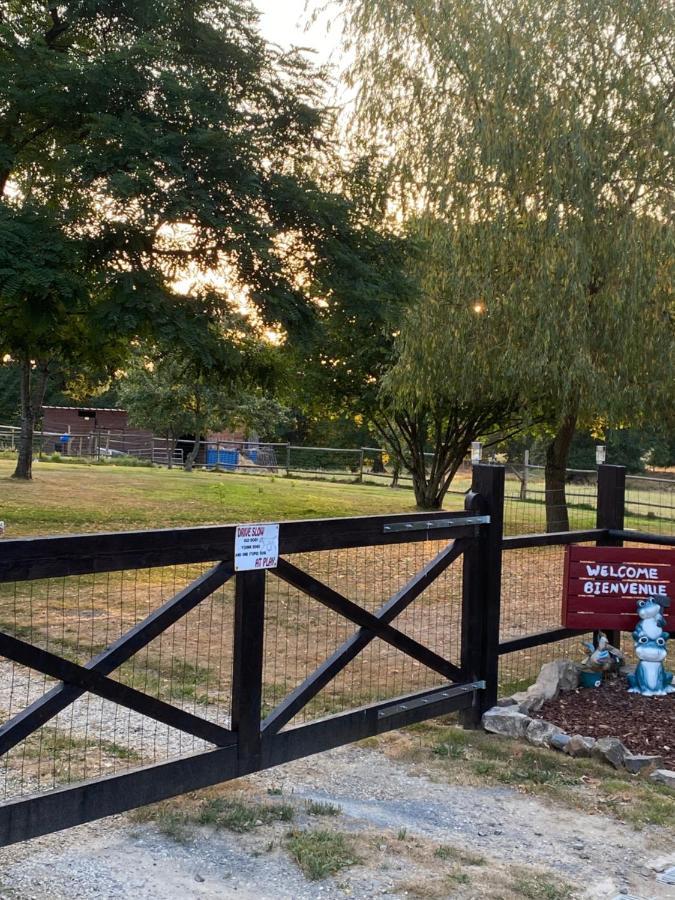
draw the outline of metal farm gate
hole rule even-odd
[[[12,540],[0,543],[0,731],[0,845],[9,844],[175,796],[435,716],[461,710],[466,725],[478,723],[482,710],[496,701],[503,494],[503,470],[478,465],[464,512],[290,522],[280,524],[278,565],[273,570],[234,572],[234,526]]]

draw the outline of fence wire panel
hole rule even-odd
[[[0,584],[0,630],[82,666],[209,569],[210,565],[186,565]],[[0,795],[6,800],[72,782],[114,773],[142,764],[162,761],[211,746],[197,738],[107,700],[86,693],[2,757],[0,764]],[[229,582],[111,673],[110,678],[142,692],[227,727],[230,720],[230,696],[232,672],[233,584]],[[60,682],[4,658],[0,662],[0,710],[5,723]]]
[[[547,513],[559,520],[566,510],[569,528],[561,527],[555,530],[580,530],[595,527],[596,518],[597,486],[593,484],[565,489],[565,503],[557,492],[538,491],[528,490],[527,499],[522,499],[521,494],[513,492],[511,484],[508,483],[505,498],[504,521],[505,534],[512,535],[543,533],[547,531]]]
[[[625,509],[626,515],[626,528],[651,533],[666,535],[675,535],[675,479],[661,479],[644,476],[627,476]]]
[[[502,574],[500,640],[504,641],[560,628],[565,549],[562,545],[550,547],[517,549],[504,552]],[[566,658],[581,661],[583,653],[581,642],[591,637],[581,634],[577,637],[503,655],[500,659],[499,686],[501,696],[525,688],[535,680],[543,664],[553,659]]]
[[[263,713],[267,714],[358,630],[357,626],[272,575],[267,582],[263,687]],[[287,558],[294,565],[373,614],[448,544],[443,542],[429,541],[292,555]],[[326,715],[446,683],[442,677],[383,641],[376,638],[289,723],[295,725]],[[458,665],[460,656],[461,622],[462,567],[459,559],[446,570],[392,623],[394,627]]]

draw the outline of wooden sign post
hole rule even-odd
[[[675,614],[671,609],[671,599],[675,597],[675,551],[668,549],[646,549],[626,547],[601,547],[570,545],[566,549],[562,617],[563,626],[582,631],[602,630],[633,631],[639,621],[637,611],[638,601],[651,599],[661,604],[667,623],[666,630],[675,631]]]

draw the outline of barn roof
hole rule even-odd
[[[127,410],[120,408],[105,408],[89,406],[59,406],[43,405],[41,409],[46,410],[78,411],[83,410],[101,412],[112,412],[127,413]]]

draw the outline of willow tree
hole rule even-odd
[[[435,289],[404,325],[400,357],[390,382],[395,397],[413,398],[420,405],[445,396],[463,395],[471,378],[475,396],[519,397],[550,432],[546,468],[548,530],[568,528],[563,476],[575,426],[599,418],[608,424],[636,422],[665,399],[672,384],[672,221],[675,77],[675,8],[672,2],[615,0],[341,0],[352,64],[351,79],[359,88],[354,124],[358,142],[385,147],[396,208],[403,218],[425,214],[446,225],[448,250],[442,280],[446,302]],[[455,316],[458,302],[480,309],[474,328],[459,327]],[[429,257],[429,275],[438,278],[439,255]],[[481,364],[458,368],[453,362],[462,355]]]

